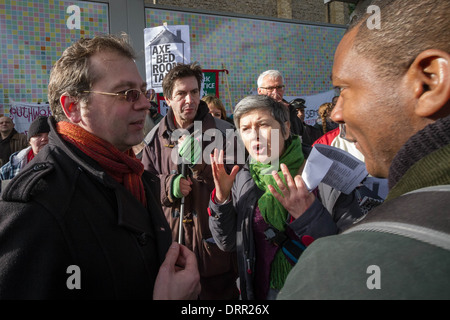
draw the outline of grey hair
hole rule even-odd
[[[287,129],[285,122],[290,120],[289,115],[288,109],[284,105],[270,97],[265,95],[252,95],[244,98],[236,105],[233,113],[233,117],[236,128],[239,130],[240,126],[240,121],[241,117],[252,111],[257,110],[265,110],[269,112],[280,125],[283,135],[288,135]]]
[[[264,77],[269,76],[269,78],[274,79],[281,77],[283,83],[284,85],[284,78],[280,71],[276,70],[267,70],[260,74],[257,80],[257,85],[259,89],[262,85]]]

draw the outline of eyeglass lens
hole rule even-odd
[[[266,89],[268,91],[280,90],[284,88],[284,85],[279,85],[281,86],[267,87],[263,89]]]
[[[140,91],[135,89],[131,89],[126,92],[126,100],[129,102],[134,102],[138,100],[140,96],[141,92]]]

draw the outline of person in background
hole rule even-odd
[[[305,100],[301,98],[296,98],[290,102],[290,106],[291,104],[297,111],[297,116],[301,121],[303,125],[304,129],[304,133],[303,135],[307,140],[308,144],[312,141],[314,141],[322,136],[322,132],[320,130],[313,126],[309,125],[305,122]]]
[[[337,103],[339,96],[335,96],[332,98],[331,105],[332,103],[331,109],[333,109]]]
[[[221,119],[227,121],[233,125],[234,127],[234,124],[232,120],[228,118],[226,112],[225,107],[222,102],[219,98],[213,95],[207,95],[203,97],[200,99],[206,102],[210,111],[210,113],[213,117]]]
[[[259,95],[266,95],[283,104],[287,108],[289,113],[290,129],[292,133],[301,137],[305,156],[307,159],[311,148],[311,144],[317,139],[314,137],[310,137],[308,133],[305,129],[302,121],[297,116],[297,111],[295,107],[284,99],[285,87],[284,78],[280,71],[276,70],[266,70],[258,76],[257,83],[258,88],[257,91]]]
[[[150,114],[150,117],[154,124],[155,125],[159,123],[163,118],[163,114],[162,116],[158,111],[158,107],[157,103],[153,101],[148,101],[150,102],[150,106],[149,110]]]
[[[143,128],[149,105],[145,95],[147,84],[142,80],[135,62],[135,55],[126,35],[99,35],[92,38],[81,38],[66,49],[51,70],[48,91],[51,113],[48,123],[50,127],[49,142],[33,159],[33,164],[22,169],[2,192],[0,203],[0,299],[196,299],[200,291],[199,275],[195,255],[184,246],[172,242],[170,230],[159,203],[159,180],[148,173],[130,148],[143,140]]]
[[[162,203],[166,218],[171,228],[173,239],[178,241],[181,237],[184,244],[197,255],[202,290],[199,299],[238,299],[238,294],[236,283],[236,254],[220,251],[213,239],[208,224],[208,209],[209,195],[214,188],[211,166],[203,157],[203,153],[206,148],[212,151],[212,146],[217,145],[221,149],[226,149],[225,145],[228,141],[226,131],[234,132],[232,125],[225,121],[212,116],[206,103],[200,99],[200,91],[203,75],[201,66],[196,62],[189,64],[178,64],[169,71],[165,76],[162,84],[164,97],[169,107],[167,114],[151,132],[145,138],[147,145],[143,151],[142,162],[146,171],[159,177],[161,184],[160,202]],[[212,131],[218,134],[217,140],[203,137]],[[180,211],[184,209],[182,222]],[[180,236],[180,223],[182,224]],[[183,172],[183,167],[187,169]]]
[[[48,117],[42,116],[38,116],[31,124],[27,132],[27,136],[30,146],[14,153],[10,157],[10,161],[0,168],[0,179],[1,181],[0,192],[12,178],[18,174],[21,169],[25,167],[38,153],[44,146],[48,144],[48,135],[50,128],[47,122]]]
[[[2,166],[8,162],[11,154],[15,152],[23,149],[28,146],[28,140],[26,135],[18,132],[14,129],[14,124],[11,118],[5,116],[1,116],[0,119],[0,166]]]
[[[318,107],[318,117],[316,121],[315,127],[319,129],[322,133],[323,134],[325,134],[330,131],[337,128],[338,124],[333,121],[330,116],[333,109],[333,104],[331,103],[324,103]]]
[[[292,103],[297,111],[297,116],[304,124],[305,118],[305,108],[306,108],[304,99],[295,99],[295,101],[291,101],[291,105]]]
[[[149,117],[151,120],[152,125],[151,128],[146,128],[148,129],[144,130],[145,134],[144,136],[148,134],[148,133],[154,125],[158,124],[163,117],[158,111],[158,105],[154,100],[156,96],[156,93],[154,89],[148,89],[146,92],[146,97],[150,104],[149,113]]]
[[[450,2],[430,0],[415,1],[403,0],[383,0],[369,3],[378,8],[381,19],[381,29],[373,28],[372,12],[364,14],[351,23],[335,52],[332,73],[333,86],[340,89],[340,96],[332,114],[332,119],[345,127],[345,138],[353,142],[364,156],[367,170],[372,176],[388,179],[389,191],[385,201],[344,233],[317,240],[307,248],[289,275],[278,299],[317,299],[450,300],[450,208],[450,32],[442,32],[450,30]]]

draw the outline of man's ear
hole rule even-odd
[[[71,122],[76,123],[80,122],[81,121],[81,117],[79,101],[72,97],[66,94],[63,94],[60,98],[60,102],[63,110],[66,116]]]
[[[443,51],[435,49],[430,49],[424,51],[418,55],[408,70],[408,75],[412,77],[414,90],[414,97],[418,102],[415,109],[416,115],[433,119],[437,119],[447,116],[450,112],[449,108],[446,108],[450,99],[450,55]]]

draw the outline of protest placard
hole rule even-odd
[[[165,26],[162,26],[144,29],[145,53],[146,76],[146,80],[148,84],[148,88],[153,88],[157,93],[162,93],[162,82],[166,74],[178,63],[190,63],[190,48],[189,25]]]
[[[51,115],[49,104],[42,104],[10,101],[10,117],[12,118],[15,125],[15,128],[18,132],[26,134],[28,131],[30,124],[39,116],[47,116],[47,117]]]

